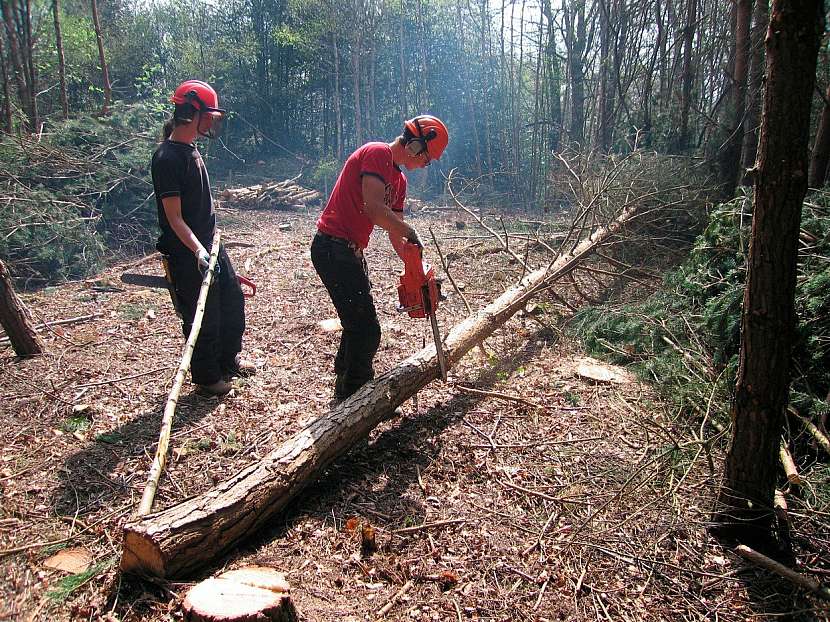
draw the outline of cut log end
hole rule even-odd
[[[147,538],[144,534],[133,530],[128,527],[124,529],[123,552],[119,569],[125,573],[146,573],[161,577],[165,577],[165,565],[161,551],[151,538]]]
[[[185,620],[193,622],[252,622],[256,621],[297,622],[298,616],[290,597],[288,584],[283,574],[273,569],[259,566],[253,566],[225,572],[218,577],[205,580],[194,586],[187,594],[182,606]]]

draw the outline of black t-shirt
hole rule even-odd
[[[163,142],[153,154],[151,168],[158,213],[158,219],[161,232],[157,245],[158,250],[169,255],[191,255],[192,253],[179,239],[167,220],[162,201],[166,197],[180,196],[182,218],[207,250],[211,247],[216,224],[215,213],[213,207],[208,173],[200,154],[194,145],[168,140]]]

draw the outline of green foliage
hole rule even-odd
[[[103,119],[88,117],[71,118],[57,124],[38,141],[5,139],[0,142],[0,191],[7,200],[7,207],[0,211],[0,257],[9,263],[15,276],[27,283],[38,284],[83,277],[99,269],[105,257],[115,252],[126,253],[147,250],[156,236],[156,216],[149,173],[149,159],[157,141],[148,132],[160,127],[163,118],[150,106],[128,106],[116,104],[110,117]]]
[[[679,412],[711,412],[725,416],[737,373],[740,321],[751,221],[751,197],[739,197],[714,209],[703,233],[697,239],[686,261],[666,276],[663,288],[645,301],[636,304],[585,309],[575,316],[574,328],[591,352],[634,367],[642,376],[653,381],[666,399],[675,404]],[[830,359],[830,202],[830,191],[816,193],[804,206],[801,230],[807,232],[811,241],[801,247],[795,305],[798,315],[797,340],[794,349],[794,375],[790,400],[802,413],[816,416],[828,410],[828,403],[824,399],[830,389],[830,380],[826,372]]]
[[[70,575],[59,580],[53,589],[47,592],[46,597],[53,602],[60,603],[66,601],[71,594],[103,572],[107,570],[114,562],[116,558],[111,558],[107,560],[94,565],[87,570],[81,573]]]

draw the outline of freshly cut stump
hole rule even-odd
[[[217,577],[204,580],[190,589],[183,603],[184,619],[191,622],[298,622],[298,616],[290,597],[290,588],[283,574],[271,568],[259,566],[252,566],[226,572]]]

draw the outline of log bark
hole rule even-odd
[[[435,346],[431,345],[410,357],[310,423],[258,462],[250,465],[205,493],[125,525],[121,569],[126,572],[141,572],[166,577],[186,576],[195,572],[271,521],[303,488],[314,481],[328,466],[377,425],[391,416],[394,409],[440,375]],[[488,337],[524,306],[534,296],[568,273],[636,216],[636,209],[629,209],[607,227],[596,230],[572,250],[547,266],[531,273],[485,308],[455,326],[444,341],[449,366],[455,364],[476,345]]]
[[[45,345],[33,325],[31,315],[24,304],[17,295],[13,288],[10,276],[4,263],[0,259],[0,323],[5,331],[16,354],[23,358],[40,354],[45,351]]]

